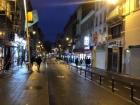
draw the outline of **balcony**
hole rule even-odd
[[[111,11],[108,15],[106,19],[108,23],[109,23],[116,21],[124,19],[123,18],[123,8],[119,6],[116,7],[116,8]]]

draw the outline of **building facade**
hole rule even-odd
[[[17,36],[17,34],[21,37],[25,36],[24,35],[24,19],[25,21],[24,16],[25,18],[24,13],[23,3],[20,1],[21,2],[14,0],[0,0],[0,67],[1,71],[3,69],[7,69],[5,70],[9,69],[10,66],[13,61],[14,63],[15,47],[15,33]]]
[[[92,42],[91,38],[92,40],[92,33],[94,25],[94,12],[95,14],[94,8],[94,4],[84,4],[80,5],[77,9],[77,20],[76,35],[76,39],[78,40],[76,40],[74,52],[77,53],[79,59],[85,60],[83,59],[87,58],[91,58],[90,59],[92,58],[91,47],[93,46]]]
[[[139,17],[140,10],[139,12],[140,5],[140,1],[138,0],[127,0],[125,1],[120,1],[120,3],[111,11],[110,12],[107,18],[107,19],[109,26],[109,35],[110,37],[108,43],[108,70],[112,70],[115,72],[132,75],[135,76],[140,76],[139,66],[140,62],[139,49],[140,42],[139,31],[140,24]]]
[[[92,35],[93,43],[94,47],[92,51],[93,63],[93,67],[105,70],[106,68],[106,41],[107,43],[106,38],[108,35],[108,26],[106,20],[106,15],[108,11],[108,9],[105,2],[103,1],[99,1],[101,2],[96,2],[95,5],[95,9],[94,24]]]
[[[140,12],[139,7],[140,9],[140,0],[121,0],[115,5],[111,5],[111,6],[107,5],[107,3],[99,1],[92,4],[93,5],[84,4],[80,5],[76,10],[77,17],[76,21],[76,33],[75,38],[76,40],[74,44],[74,50],[73,50],[75,54],[79,54],[78,57],[83,59],[87,56],[91,54],[91,56],[89,56],[92,60],[92,66],[106,71],[117,73],[126,74],[136,76],[140,76],[139,63],[140,65],[140,55],[139,57],[140,49],[140,41],[139,32],[140,24],[139,18]]]

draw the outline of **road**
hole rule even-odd
[[[103,88],[97,85],[92,82],[85,79],[79,76],[77,73],[73,72],[66,67],[66,65],[60,64],[52,64],[54,63],[50,64],[47,72],[48,78],[48,83],[49,89],[48,87],[49,93],[49,101],[50,105],[134,105],[134,104],[122,98],[117,96]]]
[[[92,82],[85,79],[81,77],[76,73],[69,70],[67,66],[63,64],[58,64],[54,61],[50,61],[50,64],[48,64],[48,68],[40,72],[34,71],[32,73],[28,73],[25,67],[20,68],[13,74],[4,78],[0,78],[0,105],[135,105],[135,104],[122,98],[117,96],[103,88],[97,85]]]

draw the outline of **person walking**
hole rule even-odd
[[[78,66],[79,61],[77,57],[75,60],[76,67],[78,67]]]
[[[83,60],[81,58],[80,60],[80,65],[82,65],[83,64]]]
[[[38,71],[40,71],[40,65],[42,61],[41,57],[37,57],[36,61],[38,65]]]
[[[92,59],[88,58],[88,69],[90,69],[91,60]]]
[[[88,58],[85,58],[86,70],[88,67]]]

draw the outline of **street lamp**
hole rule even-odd
[[[0,30],[0,36],[2,36],[2,32]]]
[[[61,44],[59,44],[59,49],[61,46]]]
[[[36,31],[31,32],[33,33],[34,36],[36,33]]]
[[[70,40],[69,39],[69,37],[66,37],[66,41]]]

